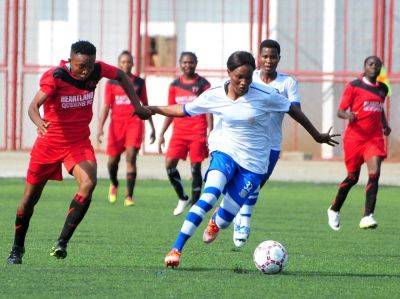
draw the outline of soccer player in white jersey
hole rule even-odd
[[[275,89],[252,82],[252,76],[256,65],[253,56],[247,52],[240,51],[232,53],[227,62],[227,67],[230,80],[219,86],[209,89],[192,102],[182,105],[148,107],[154,112],[173,117],[179,117],[210,113],[217,115],[220,119],[220,125],[214,129],[209,138],[209,146],[212,158],[207,173],[203,192],[199,200],[192,206],[187,215],[180,232],[171,250],[165,257],[165,263],[167,267],[177,267],[180,263],[181,253],[186,242],[193,234],[202,221],[206,213],[212,209],[224,189],[226,194],[218,209],[214,213],[203,235],[203,242],[210,243],[215,239],[220,229],[228,227],[243,204],[257,189],[268,168],[268,157],[265,153],[268,149],[268,129],[270,112],[286,112],[297,114],[300,118],[302,113],[284,97],[277,93]],[[320,138],[327,142],[332,142],[331,135],[327,134],[320,134]]]
[[[259,70],[254,71],[253,76],[253,82],[257,82],[264,86],[275,88],[278,92],[290,101],[292,105],[296,105],[297,109],[301,110],[300,99],[297,90],[297,81],[289,75],[276,71],[280,58],[280,46],[278,42],[274,40],[267,39],[262,42],[259,47]],[[272,173],[280,155],[282,138],[282,122],[284,117],[284,113],[275,112],[270,114],[269,139],[269,148],[267,154],[269,155],[268,170],[261,182],[260,189],[264,186]],[[257,190],[243,205],[234,220],[234,227],[233,240],[236,247],[242,247],[249,238],[250,230],[250,218],[260,190]],[[292,117],[304,127],[317,142],[324,143],[321,139],[318,131],[305,116],[301,118]]]

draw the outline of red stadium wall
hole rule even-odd
[[[319,31],[323,1],[301,0],[280,1],[270,0],[229,1],[223,0],[204,1],[160,0],[126,0],[122,1],[101,0],[89,3],[77,0],[77,38],[91,40],[97,45],[99,58],[112,63],[121,50],[128,49],[133,51],[138,72],[156,82],[157,78],[172,78],[179,73],[176,61],[180,51],[193,39],[182,28],[191,22],[194,28],[203,22],[212,24],[218,31],[219,45],[211,44],[206,32],[200,32],[196,37],[199,43],[210,48],[211,55],[220,57],[215,65],[199,66],[198,72],[215,81],[225,76],[223,63],[232,49],[238,49],[238,43],[232,43],[239,24],[245,24],[245,29],[241,28],[239,39],[241,49],[248,50],[256,54],[259,42],[265,38],[276,36],[282,46],[283,52],[280,70],[295,75],[300,83],[300,94],[303,99],[303,108],[317,126],[322,129],[321,114],[322,98],[321,85],[325,82],[332,83],[336,109],[344,85],[360,74],[363,60],[369,53],[382,57],[393,86],[393,96],[387,103],[386,109],[393,132],[388,142],[390,160],[400,160],[400,139],[396,134],[400,129],[398,97],[400,93],[400,38],[393,34],[400,29],[398,0],[365,0],[361,8],[357,0],[337,0],[336,23],[335,70],[327,73],[321,66],[317,53],[322,53],[321,36]],[[36,134],[26,114],[27,106],[37,88],[38,77],[50,65],[41,63],[34,56],[39,41],[36,26],[46,24],[52,46],[63,33],[58,31],[65,17],[61,13],[67,1],[2,0],[0,4],[1,40],[0,63],[0,110],[5,116],[0,123],[0,149],[17,150],[29,148]],[[313,144],[303,129],[287,118],[284,125],[284,150],[310,152],[316,158],[321,157],[320,145]],[[151,30],[157,24],[166,21],[171,24],[172,34],[166,37],[154,35]],[[102,84],[97,96],[92,132],[96,130],[96,117],[101,104]],[[334,123],[336,131],[342,131],[345,123],[335,118]],[[342,153],[338,148],[332,156],[340,158]],[[155,53],[158,47],[164,50],[160,53]],[[208,57],[199,57],[204,62]]]

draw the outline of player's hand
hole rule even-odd
[[[332,138],[340,136],[340,134],[331,134],[332,127],[331,126],[327,133],[320,133],[318,137],[317,135],[316,141],[319,143],[325,143],[331,146],[334,146],[339,144],[340,143]]]
[[[102,142],[102,138],[104,134],[104,130],[103,129],[99,129],[97,135],[97,140],[100,145]]]
[[[387,126],[383,128],[383,132],[385,136],[389,136],[391,132],[391,128],[388,126]]]
[[[158,150],[159,154],[160,154],[164,153],[162,151],[162,147],[164,146],[165,142],[164,136],[162,135],[160,135],[158,141]]]
[[[141,106],[142,107],[138,107],[135,111],[134,114],[138,116],[140,119],[145,120],[149,119],[154,113],[149,109]]]
[[[156,138],[155,135],[155,130],[152,130],[151,134],[150,135],[150,144],[153,144],[154,143]]]
[[[43,137],[47,132],[47,128],[49,127],[50,123],[45,121],[41,119],[36,125],[37,125],[37,130],[39,137]]]
[[[357,119],[356,113],[352,112],[350,112],[349,111],[348,116],[349,123],[356,121]]]

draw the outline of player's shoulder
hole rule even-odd
[[[276,80],[284,82],[288,84],[295,84],[297,83],[297,79],[292,75],[282,72],[277,72],[277,78]]]
[[[110,79],[106,81],[106,85],[112,86],[116,86],[120,85],[120,81],[119,81],[115,79]]]
[[[42,74],[42,78],[46,78],[49,77],[54,78],[54,72],[58,69],[56,68],[60,68],[58,66],[54,66],[48,69]]]
[[[250,84],[249,89],[252,91],[258,93],[271,94],[275,93],[279,93],[278,89],[275,88],[271,86],[257,82],[254,82],[254,81]]]
[[[356,78],[358,79],[355,79],[349,82],[347,86],[356,87],[361,87],[362,85],[362,80],[360,78]]]
[[[180,78],[179,77],[175,78],[170,84],[170,87],[176,87],[180,86]]]
[[[199,75],[198,80],[198,84],[201,86],[208,86],[206,85],[210,86],[210,82],[204,77]]]
[[[145,80],[139,76],[137,76],[133,75],[132,78],[134,83],[138,85],[143,85],[145,84]]]
[[[382,92],[384,95],[385,98],[387,96],[389,92],[389,88],[388,87],[385,83],[381,82],[378,82],[378,87]]]

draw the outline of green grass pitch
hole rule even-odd
[[[94,199],[86,217],[78,228],[69,245],[67,260],[57,260],[49,256],[49,251],[61,229],[70,200],[75,191],[75,183],[70,180],[49,183],[45,190],[33,216],[27,238],[23,265],[17,266],[6,265],[6,260],[11,246],[16,205],[23,191],[23,180],[1,179],[0,184],[0,225],[1,231],[0,254],[0,297],[8,298],[35,297],[39,298],[74,297],[195,298],[297,298],[394,298],[400,295],[400,240],[398,232],[399,198],[400,188],[384,186],[380,188],[376,214],[380,226],[375,230],[364,231],[357,228],[364,202],[364,188],[360,186],[353,189],[342,211],[342,229],[338,232],[331,231],[327,224],[326,210],[336,191],[336,186],[327,184],[270,183],[263,189],[253,217],[251,238],[246,246],[240,251],[233,250],[231,227],[221,233],[214,243],[206,245],[200,240],[207,220],[203,223],[184,250],[181,267],[175,270],[163,268],[163,257],[173,243],[185,216],[173,217],[172,213],[176,200],[172,189],[166,181],[139,181],[136,188],[137,206],[124,208],[122,195],[116,204],[111,205],[105,200],[109,182],[100,179],[94,195]],[[281,241],[289,252],[289,265],[281,275],[264,275],[253,266],[252,253],[257,244],[266,239]]]

